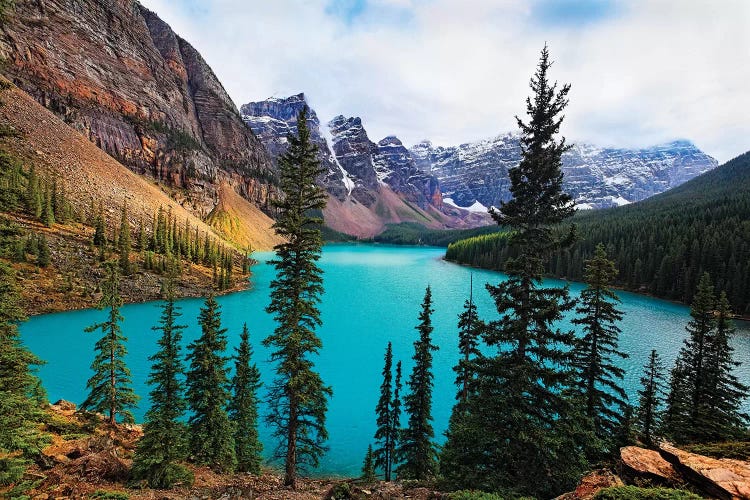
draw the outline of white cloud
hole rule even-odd
[[[588,141],[603,145],[644,146],[677,138],[688,138],[722,162],[750,148],[750,91],[746,90],[750,79],[750,3],[745,0],[620,1],[613,15],[575,26],[568,22],[556,25],[537,21],[529,4],[512,0],[377,0],[350,21],[335,15],[324,0],[215,0],[194,4],[172,0],[142,0],[203,54],[237,104],[304,91],[323,122],[338,114],[361,116],[372,141],[394,133],[409,145],[427,137],[440,144],[455,144],[498,134],[515,128],[514,115],[523,113],[530,77],[543,44],[548,41],[553,59],[552,77],[573,84],[563,132],[570,140]]]

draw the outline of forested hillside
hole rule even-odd
[[[701,274],[709,272],[718,292],[725,291],[735,311],[746,316],[750,312],[750,151],[711,171],[667,192],[636,204],[607,210],[579,212],[574,219],[578,232],[578,241],[572,248],[556,254],[547,268],[548,274],[573,280],[582,280],[584,261],[591,257],[597,244],[604,243],[608,253],[617,263],[619,271],[616,284],[621,287],[687,303],[694,294]],[[501,235],[475,237],[453,243],[447,248],[446,259],[492,269],[502,269],[509,252]]]

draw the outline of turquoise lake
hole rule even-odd
[[[329,452],[315,474],[351,476],[359,475],[364,454],[375,430],[374,408],[377,401],[386,344],[392,340],[395,360],[403,360],[405,380],[410,372],[419,309],[427,284],[432,286],[434,303],[434,342],[441,347],[434,357],[435,388],[433,414],[437,440],[441,442],[455,396],[453,367],[457,359],[457,317],[469,292],[470,273],[474,274],[474,295],[481,318],[495,318],[497,314],[483,283],[497,283],[505,278],[501,273],[471,269],[442,261],[444,249],[436,248],[360,245],[328,245],[320,262],[324,272],[325,293],[321,305],[323,325],[319,331],[324,347],[315,361],[324,381],[334,389],[328,412]],[[84,399],[93,347],[99,334],[84,334],[85,327],[104,318],[104,311],[83,310],[34,317],[20,327],[24,341],[46,363],[39,372],[52,402],[61,398],[80,404]],[[632,356],[620,364],[626,369],[624,385],[633,403],[637,402],[637,391],[643,365],[651,349],[655,347],[670,367],[686,335],[684,328],[689,318],[689,310],[685,306],[621,291],[623,319],[620,347]],[[273,368],[260,341],[273,330],[274,323],[264,310],[269,300],[269,284],[274,270],[264,262],[273,255],[262,253],[254,255],[261,263],[254,268],[252,289],[219,298],[224,326],[228,329],[230,353],[238,343],[243,322],[248,323],[255,352],[254,360],[261,370],[264,383],[271,381]],[[123,306],[124,330],[129,339],[127,362],[132,372],[135,389],[142,398],[135,418],[140,421],[148,405],[146,380],[150,366],[147,358],[155,351],[157,334],[151,330],[160,315],[159,302]],[[733,342],[736,360],[745,363],[736,371],[742,382],[750,384],[750,325],[740,322]],[[181,323],[190,325],[184,336],[185,346],[199,335],[196,319],[202,299],[186,299],[179,302],[183,314]],[[268,431],[260,424],[267,455],[274,449]],[[577,295],[583,285],[571,283],[571,292]],[[565,320],[560,327],[572,327]]]

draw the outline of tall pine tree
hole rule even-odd
[[[128,220],[127,207],[127,202],[123,202],[120,225],[118,246],[119,256],[119,262],[121,271],[125,276],[131,273],[130,252],[132,248],[130,224]]]
[[[440,467],[447,479],[456,486],[495,490],[514,488],[521,494],[550,496],[572,486],[585,465],[582,451],[576,442],[573,416],[575,408],[563,393],[571,386],[570,353],[575,344],[573,332],[556,330],[554,323],[573,307],[567,288],[540,287],[544,269],[554,251],[569,246],[575,233],[560,234],[559,225],[574,213],[572,198],[562,190],[562,154],[569,148],[563,139],[556,138],[563,120],[562,112],[568,103],[569,85],[559,86],[550,82],[548,73],[551,63],[546,45],[530,84],[533,96],[526,100],[528,122],[516,118],[521,131],[522,158],[520,164],[509,171],[512,199],[490,213],[496,222],[508,229],[508,243],[515,257],[506,261],[507,280],[496,286],[487,286],[501,318],[489,324],[484,340],[488,347],[498,349],[498,355],[477,359],[477,395],[469,398],[461,423],[450,435],[446,446],[454,450]],[[462,445],[472,441],[471,450]]]
[[[107,414],[109,424],[114,425],[118,415],[126,422],[134,422],[130,409],[134,408],[139,398],[133,390],[131,383],[131,374],[125,363],[127,337],[123,334],[120,326],[123,320],[120,310],[122,303],[119,290],[120,278],[118,267],[114,262],[108,262],[105,267],[107,274],[101,285],[102,295],[98,305],[100,309],[108,309],[108,316],[106,320],[88,327],[84,330],[89,333],[101,329],[103,335],[95,345],[96,354],[91,368],[94,373],[87,383],[89,394],[80,408]]]
[[[253,351],[249,339],[249,332],[246,324],[244,324],[240,339],[240,344],[236,351],[235,360],[235,373],[231,383],[231,400],[229,406],[229,417],[234,426],[235,453],[237,458],[237,471],[259,474],[262,460],[261,452],[263,448],[259,438],[258,429],[258,391],[261,386],[260,377],[260,372],[255,363],[251,363]]]
[[[0,261],[0,486],[10,485],[21,478],[31,457],[38,454],[47,442],[46,437],[39,431],[40,423],[44,421],[45,415],[37,401],[31,397],[39,383],[33,369],[43,363],[22,344],[18,330],[18,323],[26,319],[19,305],[20,295],[15,282],[14,270],[6,264]]]
[[[188,346],[188,355],[189,367],[186,377],[188,406],[192,414],[188,420],[189,434],[189,453],[197,464],[207,465],[220,472],[232,472],[236,466],[235,446],[232,427],[226,409],[229,400],[227,359],[223,355],[227,347],[226,330],[221,327],[220,308],[214,296],[209,296],[200,311],[198,321],[201,327],[201,336]]]
[[[471,383],[474,376],[472,365],[472,360],[480,354],[479,347],[479,341],[485,325],[478,317],[476,304],[473,299],[473,274],[470,280],[470,290],[469,299],[465,302],[463,311],[459,316],[458,326],[459,332],[459,340],[458,344],[460,357],[458,364],[453,368],[457,375],[456,384],[458,388],[457,399],[462,404],[467,402]]]
[[[680,351],[672,374],[664,424],[665,432],[676,442],[703,442],[729,439],[736,436],[747,421],[747,416],[740,412],[741,401],[747,396],[748,388],[738,382],[731,370],[738,365],[732,358],[732,350],[728,343],[728,339],[732,332],[731,311],[724,295],[717,302],[710,276],[706,272],[700,279],[691,308],[691,319],[686,328],[689,335]]]
[[[163,286],[165,299],[159,324],[151,329],[161,333],[158,343],[158,351],[148,359],[153,362],[148,382],[152,388],[150,394],[151,407],[146,413],[143,428],[144,435],[138,443],[134,458],[133,469],[134,478],[147,481],[152,488],[169,488],[178,483],[190,482],[190,475],[186,469],[177,463],[187,457],[186,429],[182,419],[187,407],[184,391],[183,375],[184,371],[180,346],[185,326],[177,324],[177,319],[181,316],[180,309],[175,303],[174,282],[170,276]]]
[[[431,342],[433,329],[431,315],[433,311],[431,288],[427,286],[419,317],[420,324],[416,327],[420,338],[414,343],[415,353],[412,359],[415,363],[408,382],[409,392],[404,401],[405,412],[408,416],[408,426],[403,430],[397,454],[402,461],[397,470],[400,477],[424,480],[434,475],[437,466],[435,446],[433,442],[434,432],[432,425],[432,392],[434,376],[432,372],[433,352],[439,348]]]
[[[624,370],[616,365],[615,358],[624,359],[629,356],[618,349],[618,337],[621,331],[617,324],[622,318],[622,313],[615,305],[621,301],[609,287],[617,274],[615,263],[608,259],[603,244],[596,246],[594,257],[586,262],[585,278],[587,286],[581,293],[580,303],[576,310],[578,316],[571,322],[582,327],[584,335],[577,340],[572,365],[576,371],[577,380],[585,405],[585,415],[593,425],[594,434],[605,443],[610,442],[619,425],[627,404],[627,396],[621,385]]]
[[[325,423],[328,401],[332,393],[315,370],[311,356],[316,355],[323,345],[314,330],[321,325],[318,305],[322,292],[322,271],[317,264],[322,250],[321,218],[314,215],[326,206],[326,192],[315,183],[315,179],[323,172],[317,156],[317,148],[311,140],[307,122],[308,109],[304,106],[297,118],[297,135],[288,136],[289,148],[279,159],[280,183],[285,198],[275,203],[280,213],[273,229],[286,241],[274,247],[276,258],[270,262],[278,272],[271,284],[271,302],[266,311],[274,315],[277,325],[273,333],[264,340],[264,345],[272,347],[271,360],[277,362],[276,377],[269,391],[270,414],[266,418],[279,442],[277,455],[284,460],[284,485],[295,487],[299,467],[305,465],[317,466],[328,436]]]
[[[656,350],[652,350],[647,363],[644,367],[644,373],[640,380],[642,388],[638,391],[639,397],[639,404],[637,410],[637,419],[636,424],[640,439],[646,444],[650,446],[654,444],[655,433],[660,428],[662,407],[664,392],[664,366]]]
[[[392,343],[388,342],[384,360],[383,377],[383,382],[380,388],[380,396],[375,410],[377,428],[374,437],[377,443],[374,453],[375,466],[383,470],[385,481],[391,481],[391,476],[393,461],[393,454],[396,430],[393,425],[393,403],[392,370],[393,368]]]
[[[741,411],[742,402],[748,395],[749,388],[738,380],[732,371],[741,364],[733,359],[733,349],[729,344],[729,340],[735,331],[732,320],[732,311],[726,293],[722,291],[716,303],[716,329],[712,339],[712,345],[707,357],[706,369],[709,389],[705,405],[711,425],[707,430],[706,440],[715,441],[734,439],[743,434],[748,424],[748,416]]]

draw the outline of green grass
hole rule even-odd
[[[723,458],[743,460],[750,460],[750,441],[734,441],[730,442],[710,443],[701,444],[687,445],[682,448],[690,452],[715,458]]]

